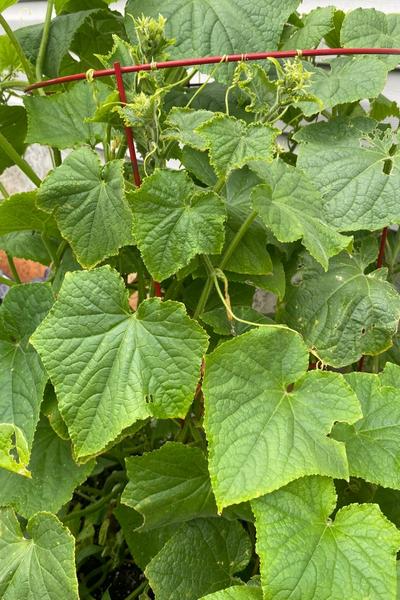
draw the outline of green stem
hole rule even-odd
[[[2,182],[0,180],[0,191],[4,198],[10,197],[9,196],[9,194]]]
[[[141,584],[131,593],[124,599],[127,600],[133,600],[139,596],[146,588],[148,585],[148,583],[146,579],[142,584]]]
[[[251,225],[257,217],[257,212],[253,210],[250,214],[242,224],[238,231],[225,251],[219,266],[222,271],[226,266],[237,247]]]
[[[52,150],[54,161],[54,166],[56,167],[61,165],[62,164],[62,160],[61,151],[57,148],[53,147]]]
[[[65,523],[78,518],[84,517],[88,515],[98,511],[112,499],[116,494],[114,490],[98,501],[91,504],[83,509],[70,512],[63,518],[63,522]]]
[[[245,234],[257,216],[257,212],[253,211],[246,219],[238,231],[225,251],[219,265],[219,269],[223,270]],[[193,318],[198,319],[204,310],[213,286],[213,281],[212,276],[209,276],[203,288],[198,304],[194,313]],[[209,260],[204,254],[203,258]]]
[[[14,279],[14,280],[17,284],[21,284],[21,280],[20,278],[13,259],[12,255],[7,252],[6,251],[6,255],[9,267]]]
[[[11,287],[18,284],[17,283],[17,282],[12,280],[5,277],[0,276],[0,284],[2,284]]]
[[[26,88],[27,84],[26,81],[16,80],[5,80],[0,82],[0,89],[17,88],[22,88],[20,89]]]
[[[0,131],[0,147],[7,155],[35,185],[39,187],[41,183],[40,178],[36,174],[31,167],[24,158],[20,156],[4,135]]]
[[[43,66],[45,58],[49,36],[51,23],[52,13],[54,4],[54,0],[47,0],[47,6],[45,20],[44,22],[42,36],[37,59],[36,64],[35,72],[37,81],[41,81],[42,77]]]
[[[0,12],[0,25],[4,30],[10,40],[16,51],[19,57],[24,71],[26,75],[29,82],[33,84],[34,80],[32,68],[21,46],[13,31],[7,22],[2,14]]]

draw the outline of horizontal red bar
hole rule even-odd
[[[271,58],[292,58],[298,56],[313,57],[320,56],[361,55],[400,55],[400,48],[322,48],[316,49],[277,51],[237,54],[186,59],[136,65],[121,67],[121,73],[129,73],[171,68],[196,66],[221,63],[225,62],[256,61]],[[28,92],[35,89],[86,79],[87,75],[86,72],[46,80],[34,83],[24,90]],[[92,71],[90,75],[95,78],[115,75],[115,69],[104,69],[102,70]]]

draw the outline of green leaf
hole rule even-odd
[[[20,69],[21,65],[20,57],[16,51],[15,47],[7,35],[0,35],[0,74],[7,70],[10,74]]]
[[[188,146],[184,146],[181,153],[180,160],[181,163],[189,173],[193,174],[196,179],[200,182],[206,184],[207,187],[213,187],[217,182],[217,178],[211,165],[210,166],[208,152],[201,152]]]
[[[37,191],[25,192],[16,194],[4,199],[0,204],[0,237],[8,233],[32,230],[46,234],[55,236],[59,235],[57,226],[53,218],[38,208],[36,205]]]
[[[48,378],[40,359],[37,353],[29,342],[29,337],[42,320],[51,307],[53,299],[50,288],[43,284],[26,284],[10,289],[0,308],[0,459],[0,467],[28,476],[27,463],[32,445],[45,385]],[[15,433],[15,442],[12,438]]]
[[[392,101],[383,95],[381,93],[371,104],[370,117],[378,121],[382,121],[388,117],[392,116],[400,118],[400,109],[396,101]]]
[[[108,267],[103,267],[90,272],[67,273],[53,309],[43,323],[36,331],[32,339],[42,358],[57,392],[61,414],[67,425],[77,457],[83,458],[100,452],[124,430],[135,422],[152,415],[161,418],[184,417],[192,401],[199,375],[202,356],[207,347],[207,336],[197,323],[188,318],[182,305],[175,302],[152,299],[142,302],[135,314],[129,312],[127,292],[119,275]]]
[[[62,60],[66,56],[77,33],[84,24],[100,11],[93,9],[91,10],[85,10],[65,15],[58,16],[51,21],[48,43],[43,68],[43,72],[50,77],[58,77]],[[29,60],[35,65],[43,33],[43,24],[39,24],[21,28],[16,31],[16,36]]]
[[[376,131],[367,134],[359,128],[366,125],[370,128],[371,121],[360,120],[356,121],[338,119],[327,123],[319,123],[308,127],[296,138],[305,141],[299,147],[298,165],[313,181],[323,196],[324,206],[323,219],[342,232],[366,229],[372,231],[393,223],[400,222],[400,209],[398,201],[398,190],[400,183],[400,159],[397,153],[392,156],[391,148],[395,142],[390,131],[383,135]],[[386,170],[387,165],[391,166],[390,175]]]
[[[0,236],[0,248],[11,254],[11,256],[31,260],[47,266],[51,263],[52,259],[43,241],[42,234],[34,231],[20,231]],[[57,240],[55,244],[53,239],[47,239],[47,244],[55,253],[58,247]]]
[[[276,82],[270,80],[266,71],[263,67],[256,63],[245,63],[241,62],[237,67],[234,77],[238,78],[237,87],[249,97],[250,103],[245,106],[246,112],[252,112],[257,114],[259,119],[261,115],[268,115],[272,106],[274,105],[277,97],[277,86]]]
[[[156,556],[169,539],[175,534],[180,525],[174,524],[147,531],[137,530],[140,526],[142,522],[142,518],[140,514],[124,505],[119,505],[112,513],[117,519],[122,528],[123,534],[131,554],[136,563],[143,571],[154,556]]]
[[[201,151],[206,150],[206,145],[202,136],[195,132],[197,127],[214,117],[214,113],[206,110],[195,110],[187,108],[173,107],[168,116],[167,123],[167,129],[162,132],[165,138],[177,141],[184,145],[188,145]]]
[[[323,103],[311,102],[303,102],[299,104],[305,115],[309,116],[340,104],[355,102],[364,99],[377,97],[382,91],[386,83],[387,73],[385,66],[379,58],[373,57],[339,57],[329,62],[329,70],[311,64],[307,65],[307,70],[313,74],[307,88],[308,93],[318,98]]]
[[[31,479],[0,469],[0,505],[12,506],[21,515],[28,519],[39,511],[46,510],[56,513],[65,503],[71,499],[74,489],[88,477],[94,465],[93,461],[79,467],[72,458],[70,442],[60,439],[50,426],[46,418],[42,418],[36,431],[29,466],[31,473]]]
[[[315,473],[341,478],[348,478],[348,468],[344,445],[327,437],[335,421],[355,422],[361,415],[357,398],[340,374],[316,371],[307,373],[308,361],[307,349],[297,333],[281,326],[264,326],[222,344],[211,354],[207,356],[203,390],[205,397],[205,427],[209,448],[209,467],[212,484],[219,508],[251,499],[272,491],[301,476]]]
[[[250,0],[190,0],[163,0],[161,10],[159,0],[129,0],[126,7],[126,21],[128,27],[133,25],[129,14],[139,17],[143,14],[157,18],[161,12],[167,20],[166,31],[167,37],[176,39],[176,44],[172,49],[172,58],[178,58],[236,53],[246,53],[251,49],[255,51],[276,50],[284,24],[291,13],[297,9],[300,0],[280,0],[280,2],[254,2]]]
[[[212,191],[204,191],[195,185],[184,171],[157,170],[150,176],[145,179],[141,187],[130,196],[130,201],[133,212],[134,224],[134,234],[146,266],[155,280],[162,281],[189,263],[196,254],[220,253],[224,239],[224,223],[226,216],[224,204],[220,197]]]
[[[282,50],[293,50],[317,47],[322,39],[331,31],[333,24],[333,20],[335,9],[331,6],[321,8],[316,8],[302,18],[302,27],[289,27],[285,35],[283,43],[281,47]]]
[[[232,170],[239,169],[251,161],[256,160],[269,162],[273,158],[274,142],[277,131],[267,124],[254,123],[248,124],[235,118],[220,114],[200,126],[196,130],[204,139],[210,155],[210,161],[219,178],[226,177]]]
[[[75,571],[74,550],[74,538],[67,528],[63,527],[57,517],[45,512],[38,513],[29,520],[25,536],[21,531],[17,518],[10,509],[0,509],[0,596],[6,600],[30,600],[62,598],[64,600],[78,600],[78,585]]]
[[[344,19],[341,31],[341,44],[345,47],[356,47],[363,48],[367,47],[378,48],[395,48],[400,46],[400,21],[399,14],[385,14],[372,8],[368,9],[359,8],[347,13]],[[394,69],[398,63],[398,57],[384,57],[382,60],[388,67]]]
[[[231,585],[235,582],[234,574],[245,568],[251,556],[251,545],[250,540],[241,525],[236,521],[228,521],[222,518],[197,519],[183,525],[151,561],[146,568],[145,574],[157,598],[167,598],[171,600],[195,600],[207,594]]]
[[[254,221],[243,236],[238,245],[225,265],[225,269],[237,273],[259,275],[271,274],[273,268],[271,258],[267,250],[267,233],[265,227],[257,221]],[[246,212],[235,207],[228,207],[228,218],[226,226],[226,232],[225,249],[228,248],[245,220],[247,216]]]
[[[300,332],[311,352],[323,362],[336,367],[341,367],[355,362],[363,355],[376,355],[390,347],[392,337],[395,333],[400,315],[400,297],[392,285],[385,281],[387,271],[379,270],[364,274],[366,265],[359,257],[342,254],[331,259],[328,272],[324,273],[318,264],[306,256],[302,257],[303,265],[296,276],[301,281],[291,287],[286,296],[286,310],[285,317],[287,324]]]
[[[211,488],[207,466],[207,461],[202,451],[198,448],[192,448],[182,444],[169,442],[159,449],[143,455],[126,458],[126,465],[129,482],[122,495],[121,501],[134,509],[142,515],[143,521],[140,530],[147,530],[170,524],[182,522],[198,517],[216,516],[216,507]]]
[[[261,588],[257,587],[251,587],[247,585],[238,585],[202,597],[200,600],[262,600],[263,596]]]
[[[101,262],[107,257],[118,254],[119,248],[132,242],[131,224],[132,215],[125,197],[122,160],[113,160],[102,166],[97,153],[87,148],[80,148],[70,153],[61,166],[57,167],[43,182],[38,192],[38,207],[53,215],[64,238],[68,240],[79,262],[83,267],[90,268]]]
[[[26,147],[25,140],[27,125],[26,113],[23,107],[19,106],[0,105],[0,131],[11,144],[18,154],[22,155],[24,152]],[[13,160],[7,155],[0,146],[0,174],[8,167],[14,164]]]
[[[351,238],[340,235],[325,221],[320,217],[323,213],[323,198],[311,180],[298,169],[279,160],[269,165],[264,165],[255,170],[267,183],[254,187],[251,197],[254,209],[258,212],[266,226],[270,228],[280,242],[292,242],[302,238],[303,244],[314,258],[327,270],[330,257],[342,251],[351,244]]]
[[[291,483],[285,487],[253,502],[252,506],[256,517],[257,539],[257,552],[261,561],[261,576],[264,598],[292,598],[296,600],[312,600],[323,598],[335,600],[367,598],[371,600],[396,599],[396,551],[400,546],[400,534],[374,504],[350,505],[338,511],[333,522],[329,517],[335,507],[336,497],[333,482],[327,478],[307,477]]]
[[[351,426],[344,424],[337,424],[331,434],[334,438],[345,443],[349,464],[350,474],[385,487],[400,489],[400,474],[399,470],[400,456],[400,395],[398,389],[398,378],[396,388],[382,386],[378,376],[366,373],[351,373],[346,376],[346,380],[355,391],[362,407],[363,418]]]
[[[387,362],[384,369],[379,375],[380,381],[383,386],[389,386],[395,388],[399,387],[400,373],[400,366],[393,363]]]
[[[11,6],[17,2],[17,0],[0,0],[0,12],[4,11],[7,8]]]
[[[109,87],[99,81],[90,82],[81,81],[66,91],[49,96],[32,95],[24,97],[24,103],[27,110],[28,120],[28,131],[26,141],[30,143],[39,143],[45,145],[50,145],[60,149],[70,148],[87,143],[93,146],[104,138],[104,128],[102,124],[87,122],[88,118],[93,116],[99,103],[105,101],[109,94]]]

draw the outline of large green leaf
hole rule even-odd
[[[39,423],[34,439],[29,467],[31,478],[27,478],[5,470],[0,469],[0,506],[11,506],[22,516],[29,518],[37,512],[44,510],[56,513],[65,503],[71,499],[74,489],[88,477],[94,465],[93,461],[81,466],[76,465],[72,457],[70,441],[65,441],[58,437],[44,416]]]
[[[341,45],[348,47],[354,47],[363,48],[367,47],[378,48],[395,48],[400,46],[400,19],[399,14],[385,14],[373,8],[367,9],[360,8],[347,13],[343,22],[340,35]],[[389,68],[395,68],[398,63],[398,56],[383,59]]]
[[[0,595],[5,600],[20,600],[24,598],[28,600],[52,600],[59,598],[65,600],[78,600],[78,586],[75,569],[74,552],[74,538],[67,528],[63,527],[59,520],[53,514],[42,512],[38,513],[31,518],[27,525],[26,534],[22,533],[18,520],[10,509],[0,509]]]
[[[3,104],[0,107],[0,132],[12,145],[18,154],[23,154],[26,148],[25,139],[27,127],[27,120],[25,110],[22,106],[11,106]],[[4,151],[0,146],[0,174],[8,167],[11,166],[15,163]]]
[[[151,299],[143,302],[135,314],[130,314],[127,292],[119,275],[107,266],[88,272],[67,273],[53,309],[31,339],[42,357],[56,390],[61,413],[66,423],[78,457],[82,458],[100,452],[125,429],[137,421],[153,415],[159,418],[184,417],[191,403],[199,376],[202,356],[207,347],[207,336],[198,324],[187,317],[182,304]]]
[[[306,92],[318,98],[320,102],[301,102],[300,106],[304,113],[309,116],[340,104],[349,103],[376,97],[381,93],[386,83],[387,73],[385,66],[379,58],[371,57],[340,57],[329,62],[329,70],[310,64],[306,67],[312,76]]]
[[[263,596],[262,591],[260,587],[253,587],[242,585],[238,586],[238,585],[207,595],[199,600],[262,600]]]
[[[92,116],[96,110],[98,103],[104,102],[110,92],[109,87],[99,81],[81,81],[66,91],[49,96],[32,95],[24,97],[24,103],[27,110],[28,120],[28,131],[26,141],[30,143],[39,143],[45,145],[50,145],[60,149],[69,148],[87,143],[93,146],[104,138],[104,125],[85,121]]]
[[[62,60],[66,56],[77,33],[87,20],[96,15],[99,11],[95,9],[91,10],[84,10],[65,15],[58,16],[51,21],[49,36],[43,68],[43,72],[50,77],[58,77]],[[21,28],[16,31],[16,36],[29,60],[34,64],[36,62],[43,33],[43,24],[39,24]]]
[[[205,397],[205,428],[209,445],[209,466],[212,484],[219,508],[251,499],[272,491],[301,476],[316,473],[341,478],[348,478],[348,468],[344,445],[327,437],[335,421],[355,422],[361,415],[357,398],[340,374],[316,371],[307,373],[308,351],[297,332],[278,326],[264,326],[222,344],[207,358],[203,389]]]
[[[379,354],[391,346],[400,316],[400,297],[392,285],[386,281],[386,271],[382,269],[365,274],[366,263],[359,257],[343,253],[331,259],[328,272],[324,273],[320,266],[308,256],[302,256],[302,264],[297,275],[298,283],[290,287],[286,297],[286,323],[302,334],[310,350],[324,362],[336,367],[341,367],[356,361],[364,354],[371,355]]]
[[[351,243],[351,238],[340,235],[329,223],[322,219],[324,203],[321,194],[311,180],[298,169],[278,160],[269,165],[255,166],[256,171],[267,183],[255,187],[251,196],[254,208],[259,214],[265,224],[273,233],[280,242],[292,242],[301,238],[304,245],[313,257],[327,270],[330,257],[342,251]]]
[[[141,187],[130,196],[130,202],[133,212],[134,234],[146,266],[153,277],[160,282],[188,264],[196,254],[220,253],[224,239],[224,223],[226,216],[225,205],[218,195],[211,191],[204,191],[195,185],[185,171],[158,170],[149,177],[145,179]]]
[[[285,487],[253,502],[252,507],[256,517],[257,539],[257,551],[261,561],[261,577],[265,600],[289,598],[296,600],[308,600],[325,599],[334,600],[367,598],[371,600],[396,600],[396,552],[400,547],[400,534],[374,504],[350,505],[338,511],[334,521],[329,518],[336,505],[336,496],[333,482],[327,478],[307,477],[291,483]]]
[[[101,262],[107,257],[118,254],[119,248],[132,242],[131,224],[132,215],[125,197],[122,160],[113,160],[102,166],[99,158],[95,151],[88,148],[79,148],[71,153],[65,160],[63,164],[50,173],[39,189],[38,202],[39,208],[53,215],[63,236],[68,240],[80,264],[84,267],[90,268]]]
[[[169,524],[183,522],[196,517],[216,515],[216,506],[211,489],[206,458],[200,448],[192,448],[181,444],[168,442],[158,450],[139,456],[130,457],[126,459],[127,472],[129,480],[122,496],[121,501],[134,509],[142,515],[143,519],[141,530],[151,529]]]
[[[10,39],[7,35],[0,35],[0,74],[7,70],[10,74],[20,69],[21,65],[20,58],[15,48]]]
[[[0,248],[12,255],[10,256],[31,260],[42,264],[48,266],[52,261],[49,251],[50,247],[56,253],[58,246],[58,240],[52,239],[47,239],[45,244],[43,240],[42,234],[36,231],[29,230],[25,231],[18,231],[0,236]]]
[[[284,24],[289,16],[299,6],[299,0],[262,1],[244,0],[163,0],[161,8],[159,0],[129,0],[126,7],[126,14],[138,17],[143,14],[157,18],[160,11],[167,20],[166,36],[176,39],[176,45],[172,50],[173,58],[241,53],[252,51],[276,50]],[[127,16],[127,25],[132,25],[131,19]]]
[[[356,393],[362,408],[363,418],[353,425],[341,424],[336,425],[332,434],[334,438],[345,443],[349,464],[350,474],[381,485],[385,487],[400,489],[400,394],[398,390],[398,379],[396,387],[381,386],[379,376],[366,373],[351,373],[345,377]]]
[[[43,284],[26,284],[10,289],[0,309],[0,467],[25,475],[29,475],[27,468],[35,430],[39,417],[39,411],[45,385],[48,377],[38,355],[30,343],[29,338],[51,307],[53,298],[50,288]]]
[[[310,48],[318,46],[323,37],[329,33],[333,26],[333,19],[335,10],[333,6],[313,9],[309,14],[305,15],[297,26],[288,26],[284,33],[284,38],[280,48],[283,50],[293,50]]]
[[[345,120],[340,119],[325,123],[318,123],[305,128],[296,138],[303,141],[299,147],[298,166],[306,172],[322,194],[324,202],[323,219],[340,231],[351,231],[364,229],[375,230],[392,223],[400,222],[400,207],[398,201],[398,189],[400,185],[400,157],[396,152],[393,156],[392,147],[395,142],[389,130],[384,136],[376,131],[368,132],[373,122],[366,120]],[[391,169],[389,175],[385,169],[390,165]]]
[[[236,521],[228,521],[222,518],[197,519],[183,525],[146,567],[145,573],[157,598],[167,598],[171,600],[195,600],[207,594],[224,588],[235,583],[234,574],[246,567],[251,555],[251,545],[250,540],[241,525]]]
[[[247,124],[242,120],[220,114],[199,126],[196,130],[205,140],[205,146],[209,149],[210,161],[219,178],[227,177],[230,172],[243,166],[253,160],[260,160],[268,162],[272,159],[274,148],[274,141],[278,131],[266,124],[255,123]]]
[[[0,204],[0,236],[14,232],[29,231],[35,231],[54,236],[58,236],[58,228],[53,218],[38,208],[36,205],[37,191],[25,192],[13,195],[3,200]]]

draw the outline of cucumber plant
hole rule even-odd
[[[6,253],[14,277],[0,279],[9,289],[0,308],[0,592],[3,599],[160,600],[397,599],[396,555],[400,547],[400,355],[399,336],[400,208],[399,107],[383,94],[389,73],[398,66],[396,56],[339,56],[316,60],[302,57],[302,48],[400,47],[400,16],[362,8],[346,14],[330,6],[299,14],[299,0],[192,0],[127,0],[125,16],[110,9],[107,1],[49,0],[45,23],[13,31],[0,12],[4,35],[0,37],[0,171],[14,165],[28,177],[32,189],[11,195],[1,185],[0,248]],[[206,55],[221,55],[215,66],[159,68],[123,75],[127,101],[122,103],[113,77],[97,78],[95,70]],[[295,58],[226,64],[226,54],[270,50],[298,50]],[[43,181],[23,156],[30,144],[46,146],[54,165]],[[32,259],[48,267],[47,281],[20,284],[15,258]],[[82,72],[85,79],[24,92],[27,83]],[[126,129],[134,132],[141,185],[136,187],[127,153]],[[16,0],[0,0],[1,12]]]

